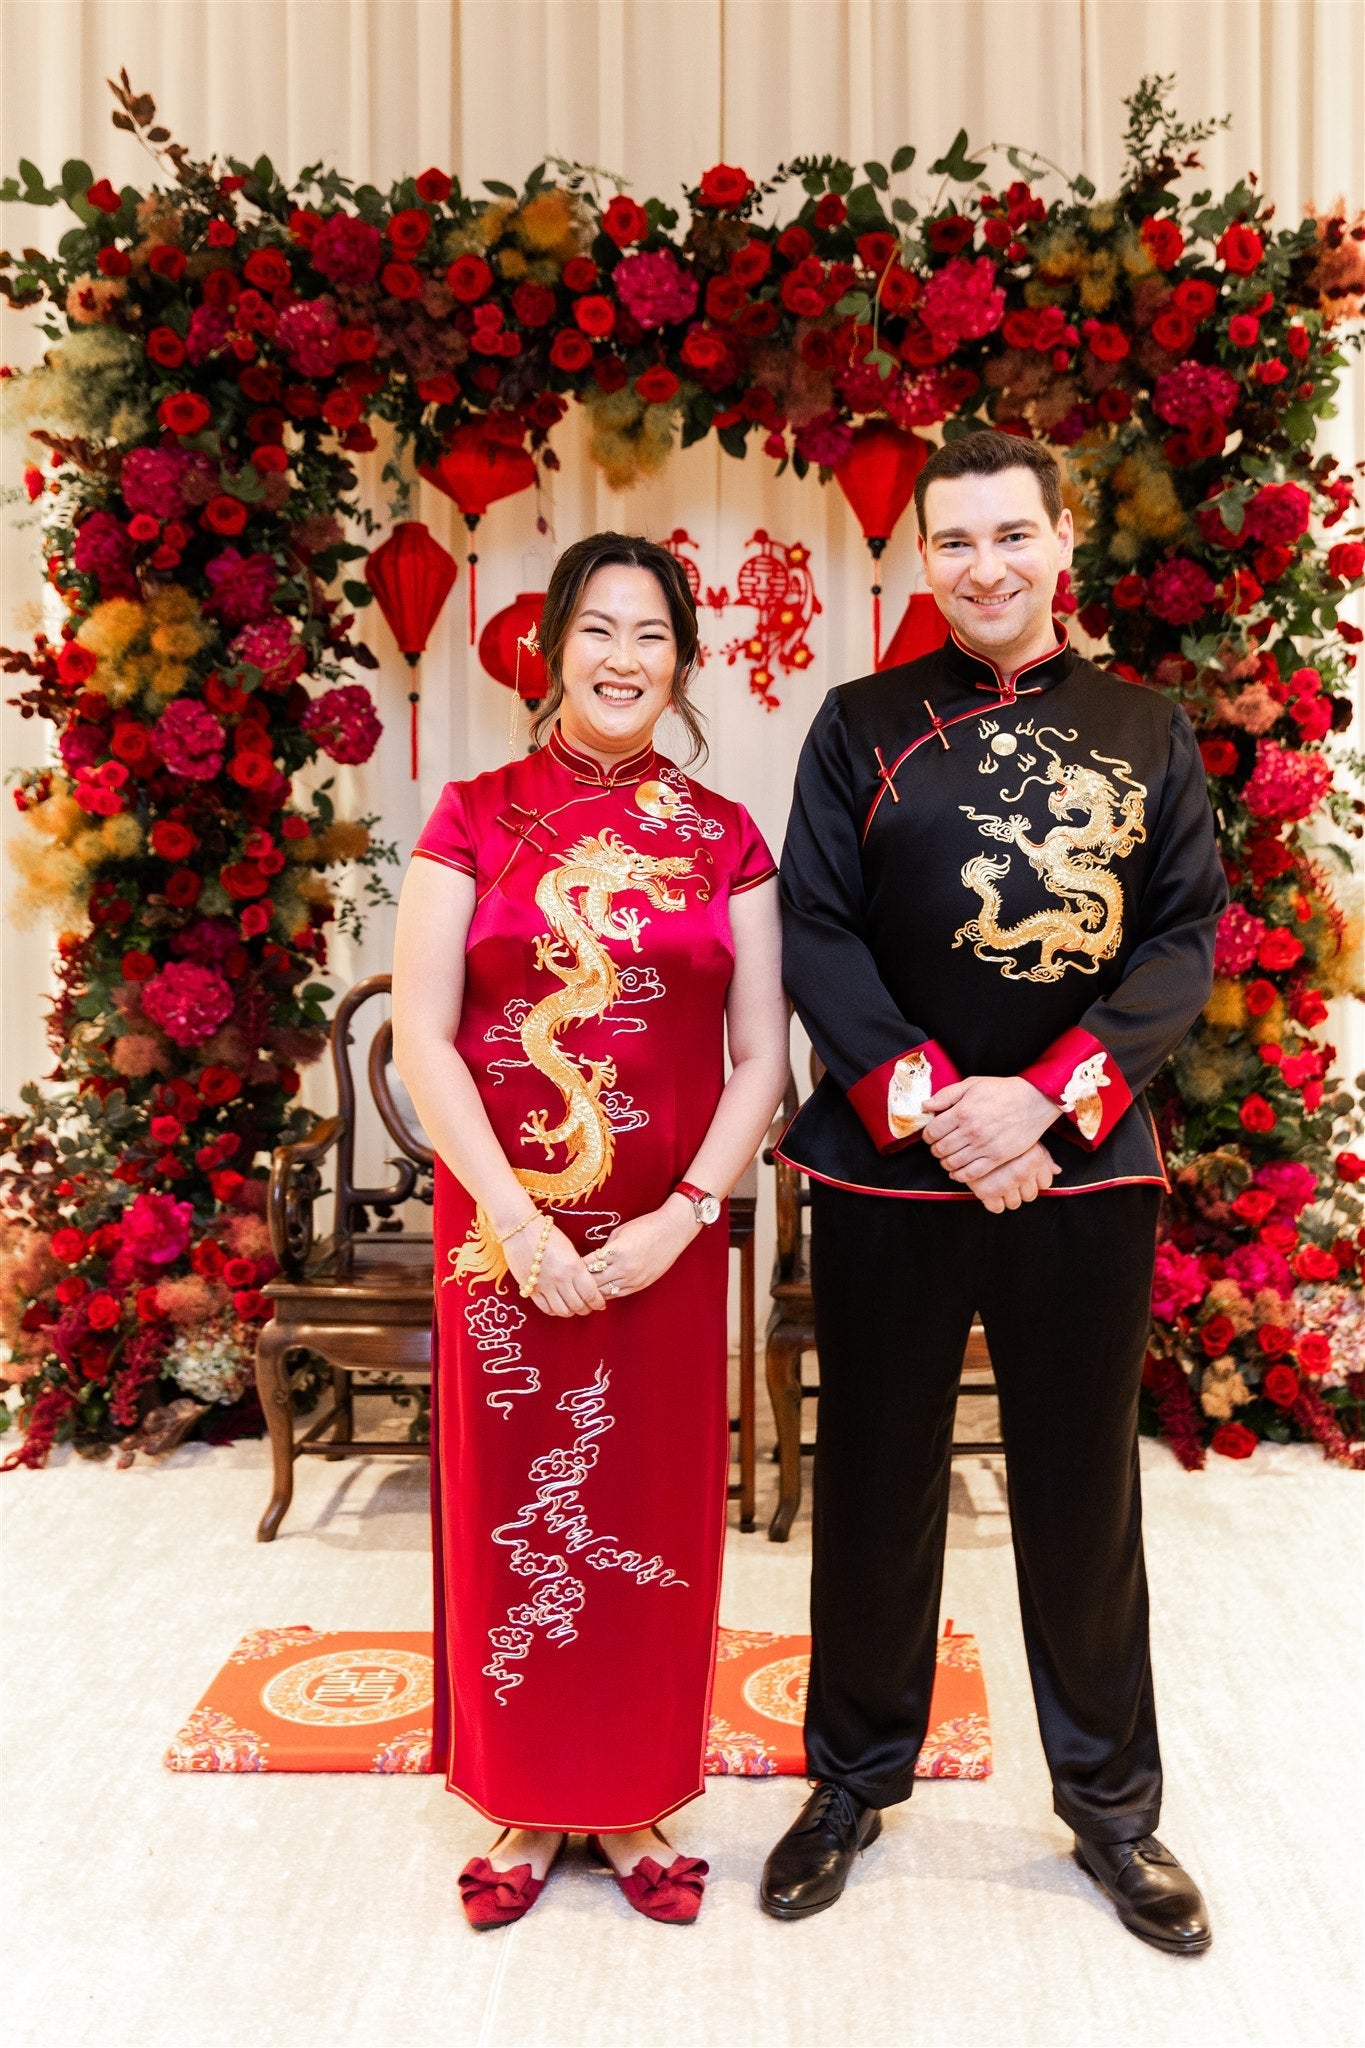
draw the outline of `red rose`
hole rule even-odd
[[[728,266],[729,274],[736,284],[746,289],[751,289],[763,280],[771,266],[771,246],[764,241],[752,239],[730,255]]]
[[[728,208],[739,206],[753,189],[752,181],[741,168],[718,163],[702,175],[698,195],[698,204],[709,207]]]
[[[1231,740],[1200,740],[1199,751],[1206,775],[1230,775],[1237,764],[1237,750]]]
[[[878,274],[886,268],[899,247],[898,239],[894,234],[884,231],[871,231],[857,238],[856,245],[858,257],[866,268]]]
[[[1306,1282],[1323,1282],[1335,1280],[1339,1273],[1339,1263],[1335,1255],[1315,1245],[1306,1244],[1295,1254],[1291,1263],[1297,1276]]]
[[[1320,992],[1313,988],[1304,988],[1291,1001],[1291,1014],[1294,1020],[1311,1031],[1326,1021],[1328,1014],[1327,1006]]]
[[[598,279],[598,266],[589,258],[579,256],[568,259],[563,268],[562,280],[567,289],[576,292],[590,291]]]
[[[263,291],[272,292],[286,289],[292,284],[292,271],[288,259],[280,248],[266,247],[253,250],[247,257],[244,266],[244,273],[249,283]]]
[[[181,436],[197,433],[207,425],[211,417],[210,406],[197,392],[182,392],[170,395],[159,403],[157,416],[160,424],[167,430]]]
[[[1170,269],[1184,252],[1184,234],[1177,222],[1167,217],[1152,217],[1142,223],[1140,237],[1156,267],[1162,270]]]
[[[246,505],[239,499],[226,494],[217,494],[203,507],[202,523],[212,531],[228,537],[241,533],[247,521],[248,514]]]
[[[1244,1128],[1250,1133],[1267,1133],[1274,1128],[1276,1118],[1274,1109],[1260,1093],[1253,1093],[1244,1099],[1239,1108],[1239,1118]]]
[[[75,641],[68,641],[63,644],[57,659],[58,674],[64,684],[74,689],[85,683],[95,672],[98,666],[98,658],[92,650]]]
[[[1160,347],[1172,354],[1182,354],[1193,341],[1195,331],[1194,322],[1190,315],[1176,307],[1168,307],[1155,317],[1151,325],[1150,332]]]
[[[173,870],[166,880],[163,890],[167,903],[176,908],[189,908],[196,904],[202,889],[202,878],[192,869],[182,867]]]
[[[210,272],[203,281],[203,294],[206,302],[221,310],[225,310],[234,304],[240,295],[241,287],[235,274],[230,268],[222,267]]]
[[[1269,1358],[1280,1357],[1291,1348],[1293,1340],[1293,1330],[1287,1326],[1276,1324],[1267,1324],[1259,1327],[1257,1331],[1257,1340],[1261,1350]]]
[[[1130,346],[1127,337],[1118,326],[1111,323],[1087,322],[1084,331],[1090,352],[1100,362],[1118,362],[1129,354]]]
[[[592,359],[592,345],[582,333],[566,329],[555,335],[549,353],[550,361],[554,367],[569,373],[575,373],[583,369]]]
[[[186,352],[183,341],[173,330],[165,326],[157,326],[148,334],[145,346],[148,357],[160,367],[171,369],[178,367],[184,361]]]
[[[761,337],[773,332],[779,324],[780,315],[777,306],[769,301],[762,301],[745,306],[737,324],[740,334],[751,337]]]
[[[393,214],[384,232],[395,251],[410,255],[421,249],[429,238],[431,223],[429,216],[423,208],[407,208]]]
[[[1297,362],[1305,359],[1311,347],[1311,338],[1307,330],[1298,322],[1294,322],[1287,328],[1285,340],[1290,354]]]
[[[843,200],[837,193],[827,193],[819,199],[814,210],[814,220],[817,228],[827,230],[841,225],[846,218],[847,209]]]
[[[681,347],[681,359],[690,367],[700,370],[712,370],[718,368],[728,360],[730,352],[724,339],[705,328],[697,327],[690,330]]]
[[[1261,1388],[1263,1395],[1279,1408],[1286,1409],[1292,1407],[1299,1394],[1299,1382],[1297,1373],[1291,1365],[1282,1363],[1271,1366],[1263,1376]]]
[[[269,927],[272,912],[264,903],[249,903],[243,911],[239,923],[239,929],[243,938],[248,939],[261,934]]]
[[[120,1319],[122,1311],[120,1300],[114,1295],[106,1291],[99,1291],[92,1295],[86,1305],[87,1320],[93,1329],[111,1329]]]
[[[1345,1182],[1353,1183],[1365,1178],[1365,1159],[1349,1151],[1343,1151],[1336,1156],[1335,1167],[1338,1179]]]
[[[1294,558],[1292,548],[1276,544],[1262,547],[1252,556],[1252,566],[1258,579],[1262,585],[1276,582],[1288,569]]]
[[[287,451],[281,447],[272,445],[262,445],[253,450],[251,458],[252,465],[261,475],[274,474],[282,474],[289,468],[289,457]]]
[[[1332,1368],[1332,1353],[1330,1341],[1321,1333],[1311,1332],[1300,1337],[1297,1349],[1297,1360],[1300,1371],[1312,1377],[1320,1377]]]
[[[615,326],[616,312],[612,302],[603,295],[595,294],[578,299],[574,306],[574,318],[584,333],[594,338],[602,338],[610,334]]]
[[[150,271],[172,283],[179,281],[185,271],[187,259],[184,250],[170,244],[157,244],[150,249],[147,260]]]
[[[1216,253],[1229,271],[1239,275],[1248,275],[1257,267],[1264,253],[1264,244],[1260,235],[1253,229],[1239,222],[1234,222],[1226,229],[1216,245]]]
[[[208,246],[216,248],[229,248],[235,246],[238,238],[236,228],[229,222],[218,219],[214,219],[209,222],[206,238]]]
[[[1275,1197],[1268,1190],[1261,1188],[1249,1188],[1238,1195],[1232,1205],[1234,1211],[1242,1220],[1255,1227],[1263,1223],[1275,1208]]]
[[[395,262],[385,264],[379,275],[379,281],[391,299],[420,299],[422,295],[422,273],[410,263]]]
[[[119,213],[122,203],[120,196],[107,178],[102,178],[86,189],[85,197],[88,204],[100,211],[109,214]]]
[[[1226,577],[1219,589],[1219,597],[1222,608],[1228,615],[1239,616],[1253,609],[1264,595],[1259,581],[1246,570],[1236,570]]]
[[[1243,313],[1232,316],[1228,325],[1228,337],[1233,346],[1240,348],[1249,348],[1255,345],[1259,337],[1260,321],[1250,314]]]
[[[257,1289],[246,1289],[234,1292],[233,1303],[237,1315],[244,1320],[267,1320],[273,1315],[273,1307],[269,1299]]]
[[[101,274],[107,277],[122,277],[128,275],[131,269],[131,259],[127,252],[111,244],[99,250],[96,261]]]
[[[121,971],[125,980],[133,982],[141,982],[150,979],[157,971],[157,963],[152,955],[142,950],[131,949],[122,956]]]
[[[416,190],[423,201],[429,204],[440,204],[448,199],[453,188],[453,181],[449,175],[437,168],[430,168],[419,175],[415,181]]]
[[[198,1092],[206,1104],[220,1105],[235,1098],[240,1092],[240,1080],[231,1068],[221,1065],[215,1065],[204,1068],[197,1078]]]
[[[227,767],[228,777],[244,789],[255,790],[266,788],[274,779],[275,771],[270,752],[262,752],[254,748],[244,749],[236,754]]]
[[[1176,286],[1173,296],[1175,306],[1195,321],[1202,320],[1212,311],[1217,302],[1218,292],[1213,284],[1203,279],[1186,279]]]
[[[194,833],[182,823],[172,820],[159,820],[152,826],[150,837],[153,852],[162,858],[179,861],[186,859],[197,847],[198,841]]]
[[[1258,1440],[1253,1431],[1240,1423],[1230,1422],[1222,1425],[1216,1430],[1211,1440],[1211,1448],[1220,1455],[1237,1460],[1245,1460],[1253,1454]]]
[[[644,208],[634,199],[626,195],[618,195],[611,201],[602,217],[602,225],[605,232],[619,247],[624,248],[644,238],[649,231],[649,220]]]
[[[710,318],[723,322],[732,321],[746,305],[746,297],[744,287],[732,276],[715,276],[708,281],[705,297],[705,310]]]
[[[322,416],[331,426],[341,429],[351,426],[361,417],[361,402],[354,392],[339,388],[328,395],[322,405]]]
[[[163,1147],[174,1146],[184,1136],[184,1127],[180,1120],[173,1116],[161,1116],[152,1118],[149,1127],[150,1133],[155,1143]]]
[[[53,1257],[63,1264],[75,1265],[86,1255],[87,1239],[81,1231],[72,1225],[57,1230],[50,1239],[49,1248]]]
[[[972,220],[954,213],[942,217],[930,223],[928,229],[928,238],[931,249],[938,253],[953,255],[959,252],[972,240],[974,229]]]
[[[244,1183],[244,1176],[233,1169],[225,1169],[210,1175],[210,1184],[216,1199],[224,1203],[230,1202]]]
[[[1277,999],[1277,992],[1273,984],[1263,979],[1257,979],[1250,983],[1245,992],[1245,1001],[1248,1012],[1254,1016],[1266,1015],[1273,1007]]]
[[[813,247],[813,240],[808,230],[799,225],[792,225],[783,231],[776,240],[779,253],[791,263],[798,263],[810,254]]]
[[[1135,573],[1130,572],[1117,580],[1110,592],[1112,603],[1121,610],[1136,609],[1142,607],[1146,599],[1146,585],[1144,579]]]
[[[663,365],[653,365],[635,379],[635,389],[638,395],[648,403],[658,403],[665,402],[673,397],[679,388],[679,381],[673,372]]]
[[[1303,943],[1285,927],[1273,927],[1265,933],[1258,946],[1256,958],[1259,965],[1270,972],[1284,971],[1295,966],[1304,953]]]
[[[1228,1315],[1219,1312],[1209,1318],[1200,1331],[1201,1344],[1209,1357],[1221,1356],[1226,1351],[1236,1334],[1235,1327]]]
[[[512,310],[517,320],[524,326],[533,328],[545,325],[554,317],[556,309],[556,296],[549,287],[530,281],[523,281],[517,285],[512,294]]]
[[[465,254],[456,258],[446,269],[446,283],[456,299],[464,303],[473,303],[483,298],[493,283],[493,274],[488,264],[481,258],[472,254]]]
[[[1357,541],[1335,543],[1329,550],[1327,557],[1327,569],[1330,574],[1344,581],[1353,581],[1365,574],[1365,543]]]

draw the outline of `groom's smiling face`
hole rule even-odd
[[[936,478],[924,496],[924,529],[918,543],[930,591],[960,641],[1007,673],[1046,651],[1053,641],[1052,606],[1058,578],[1071,561],[1074,539],[1071,511],[1063,509],[1055,526],[1048,513],[1036,475],[1020,466],[995,473]]]

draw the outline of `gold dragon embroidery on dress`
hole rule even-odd
[[[1044,774],[1026,775],[1013,795],[1001,789],[1001,802],[1015,804],[1033,782],[1050,788],[1046,807],[1060,822],[1036,842],[1030,838],[1031,820],[1016,813],[1002,819],[961,804],[960,808],[979,825],[983,836],[1019,848],[1060,906],[1035,912],[1010,926],[999,921],[1003,898],[996,885],[1011,869],[1010,855],[979,854],[962,866],[961,881],[981,899],[981,913],[962,925],[954,935],[954,948],[969,941],[978,957],[1000,965],[1004,978],[1039,983],[1057,982],[1070,967],[1091,975],[1120,948],[1123,928],[1123,890],[1109,866],[1145,840],[1144,803],[1147,788],[1133,777],[1131,763],[1090,750],[1091,760],[1116,771],[1113,780],[1092,766],[1066,761],[1043,735],[1050,734],[1069,748],[1078,734],[1046,726],[1035,730],[1031,719],[1018,729],[1051,759]],[[1041,949],[1034,967],[1019,969],[1016,953],[1034,943]],[[983,729],[995,756],[1011,751]],[[1000,764],[989,756],[980,766],[985,773]],[[1030,769],[1037,756],[1022,756],[1018,765]],[[1115,783],[1129,785],[1123,795]]]
[[[616,967],[602,940],[626,941],[635,953],[648,920],[635,909],[614,907],[613,896],[626,891],[640,892],[657,909],[672,913],[685,908],[686,898],[669,883],[694,874],[692,856],[650,856],[627,846],[613,830],[606,829],[578,841],[539,881],[534,898],[550,930],[536,939],[535,967],[552,972],[562,984],[530,1009],[520,1027],[521,1044],[531,1065],[555,1084],[563,1099],[563,1116],[552,1126],[545,1110],[531,1112],[520,1127],[523,1143],[542,1145],[549,1159],[558,1145],[565,1148],[566,1164],[555,1172],[516,1167],[517,1177],[540,1207],[547,1209],[580,1204],[606,1181],[611,1171],[615,1133],[599,1098],[616,1084],[615,1061],[567,1054],[556,1041],[569,1025],[602,1018],[617,999],[619,985]],[[500,1289],[508,1268],[489,1218],[480,1207],[447,1279],[493,1282]]]

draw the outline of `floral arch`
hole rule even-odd
[[[26,480],[63,626],[3,656],[23,710],[55,727],[58,763],[20,775],[19,908],[58,927],[53,1073],[3,1125],[1,1317],[26,1435],[7,1463],[41,1464],[56,1440],[93,1455],[146,1440],[145,1417],[177,1395],[201,1435],[251,1428],[250,1353],[273,1265],[263,1209],[270,1148],[299,1131],[298,1070],[325,1045],[327,924],[358,917],[338,869],[382,896],[377,819],[343,820],[293,778],[317,759],[365,760],[380,730],[350,630],[370,596],[353,460],[391,423],[398,491],[472,445],[488,465],[555,466],[551,434],[571,401],[587,409],[594,460],[621,486],[664,465],[672,448],[714,433],[723,451],[852,484],[870,443],[989,422],[1064,450],[1084,528],[1065,604],[1120,676],[1180,696],[1198,727],[1232,892],[1210,1005],[1153,1090],[1174,1184],[1160,1251],[1143,1414],[1188,1465],[1296,1436],[1362,1463],[1361,1180],[1357,1107],[1320,1035],[1328,996],[1354,987],[1359,934],[1335,898],[1362,807],[1335,778],[1359,631],[1337,615],[1365,568],[1353,479],[1313,446],[1363,309],[1365,226],[1338,211],[1280,227],[1252,179],[1220,197],[1176,189],[1208,130],[1176,121],[1166,80],[1147,80],[1129,102],[1127,170],[1112,198],[1018,148],[973,160],[964,133],[930,169],[933,197],[911,201],[912,148],[883,163],[800,158],[760,184],[732,165],[707,170],[677,210],[559,162],[473,196],[436,168],[381,192],[314,165],[288,186],[269,163],[195,163],[122,75],[113,119],[156,159],[156,181],[119,190],[77,161],[52,186],[26,162],[0,199],[71,212],[57,251],[3,256],[0,291],[36,312],[53,344],[39,369],[5,376],[6,413],[38,446]],[[1315,814],[1334,828],[1321,846],[1304,835]]]

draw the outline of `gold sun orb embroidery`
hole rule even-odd
[[[1003,898],[997,885],[1012,869],[1011,855],[977,854],[960,869],[963,885],[980,899],[981,911],[958,928],[952,945],[970,943],[976,956],[999,966],[1005,979],[1051,984],[1071,968],[1090,975],[1119,951],[1123,930],[1123,889],[1110,866],[1145,841],[1145,786],[1134,778],[1130,763],[1089,750],[1092,765],[1065,759],[1048,735],[1067,748],[1075,746],[1077,732],[1035,726],[1031,718],[1018,727],[1018,735],[1000,732],[993,721],[983,721],[977,732],[986,745],[978,772],[992,774],[1023,737],[1038,748],[1011,765],[1025,771],[1016,791],[999,790],[1001,804],[1016,804],[1032,784],[1047,790],[1046,808],[1058,822],[1035,841],[1031,820],[1017,811],[1003,817],[960,805],[986,838],[1018,849],[1057,903],[1010,924],[1002,921]],[[1034,944],[1040,949],[1035,964],[1023,968],[1017,955]],[[1050,757],[1045,771],[1029,774],[1040,754]]]
[[[660,779],[641,782],[635,791],[635,801],[638,808],[652,818],[669,823],[675,818],[683,803],[682,794]]]

